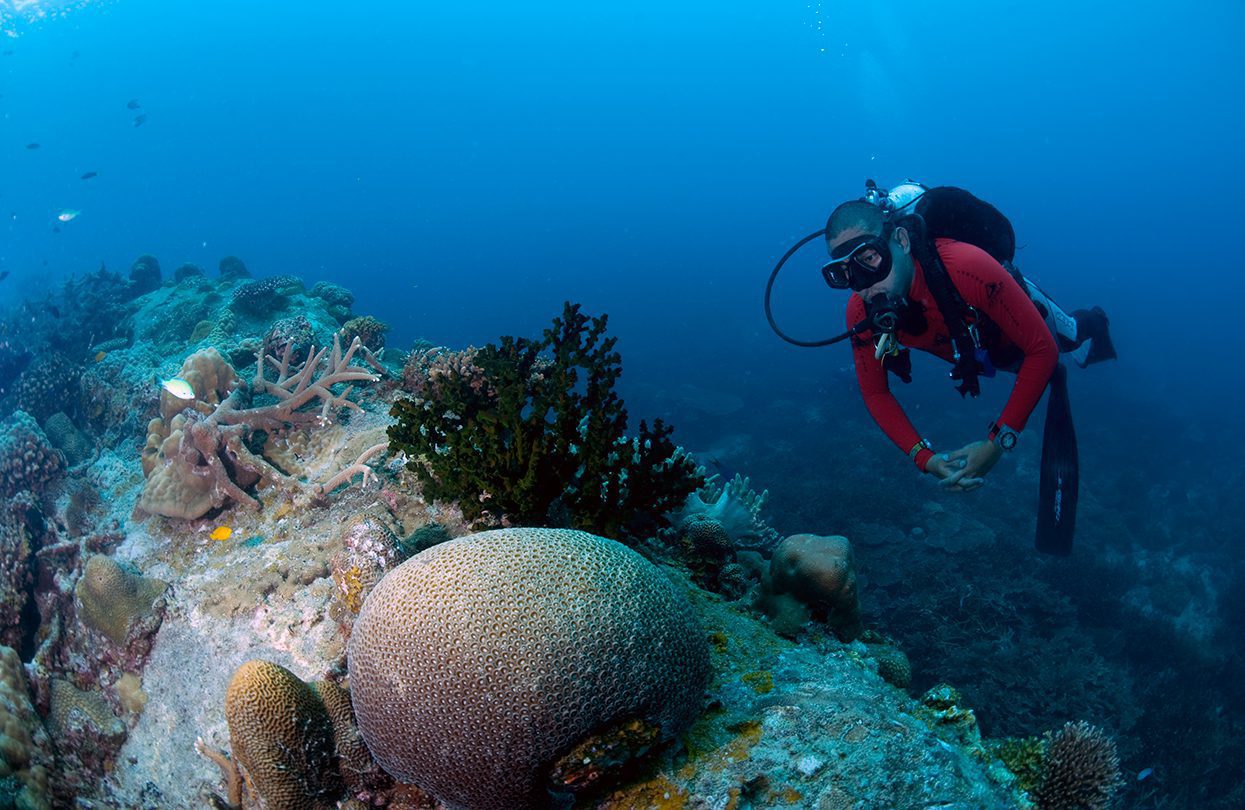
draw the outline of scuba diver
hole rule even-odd
[[[923,472],[937,477],[946,489],[963,492],[977,489],[997,462],[1014,447],[1047,387],[1051,389],[1044,435],[1037,547],[1050,553],[1070,554],[1078,481],[1075,437],[1060,352],[1068,352],[1081,367],[1116,357],[1105,313],[1099,307],[1067,313],[1014,268],[1015,234],[1003,213],[964,190],[950,186],[927,188],[911,180],[887,192],[869,180],[864,198],[843,203],[832,211],[825,228],[797,243],[776,266],[766,289],[766,314],[778,335],[797,345],[818,346],[850,339],[857,379],[868,411],[887,436]],[[911,382],[911,348],[934,354],[953,365],[950,374],[962,396],[980,394],[979,377],[993,377],[999,369],[1017,374],[1003,411],[988,426],[982,439],[940,454],[912,423],[889,388],[889,375]],[[847,307],[848,332],[833,339],[813,342],[792,340],[777,327],[769,307],[770,290],[781,266],[800,246],[824,233],[830,259],[820,271],[829,287],[853,292]]]

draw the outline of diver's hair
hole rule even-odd
[[[886,223],[885,216],[881,208],[864,200],[853,200],[841,204],[832,211],[826,223],[826,239],[832,242],[843,232],[849,230],[861,230],[875,234],[883,234]]]

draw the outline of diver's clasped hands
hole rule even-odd
[[[934,455],[926,464],[926,472],[939,477],[941,487],[954,491],[965,492],[980,488],[984,483],[984,477],[1002,456],[1003,450],[995,443],[983,440],[971,443],[953,452]]]

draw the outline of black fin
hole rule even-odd
[[[1109,320],[1101,307],[1094,306],[1091,310],[1077,310],[1073,314],[1077,324],[1078,338],[1087,343],[1088,352],[1073,353],[1079,367],[1084,368],[1099,362],[1118,359],[1109,332]]]
[[[1035,546],[1039,552],[1061,556],[1071,555],[1079,489],[1079,466],[1076,439],[1067,387],[1067,369],[1060,363],[1051,376],[1043,438],[1037,528]]]

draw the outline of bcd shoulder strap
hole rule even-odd
[[[983,369],[977,357],[978,342],[973,336],[969,322],[969,308],[955,287],[933,241],[929,236],[923,218],[914,213],[901,219],[895,225],[904,227],[909,231],[912,252],[922,268],[927,286],[949,330],[952,344],[954,363],[950,376],[959,383],[955,388],[964,396],[980,396],[979,376]]]

